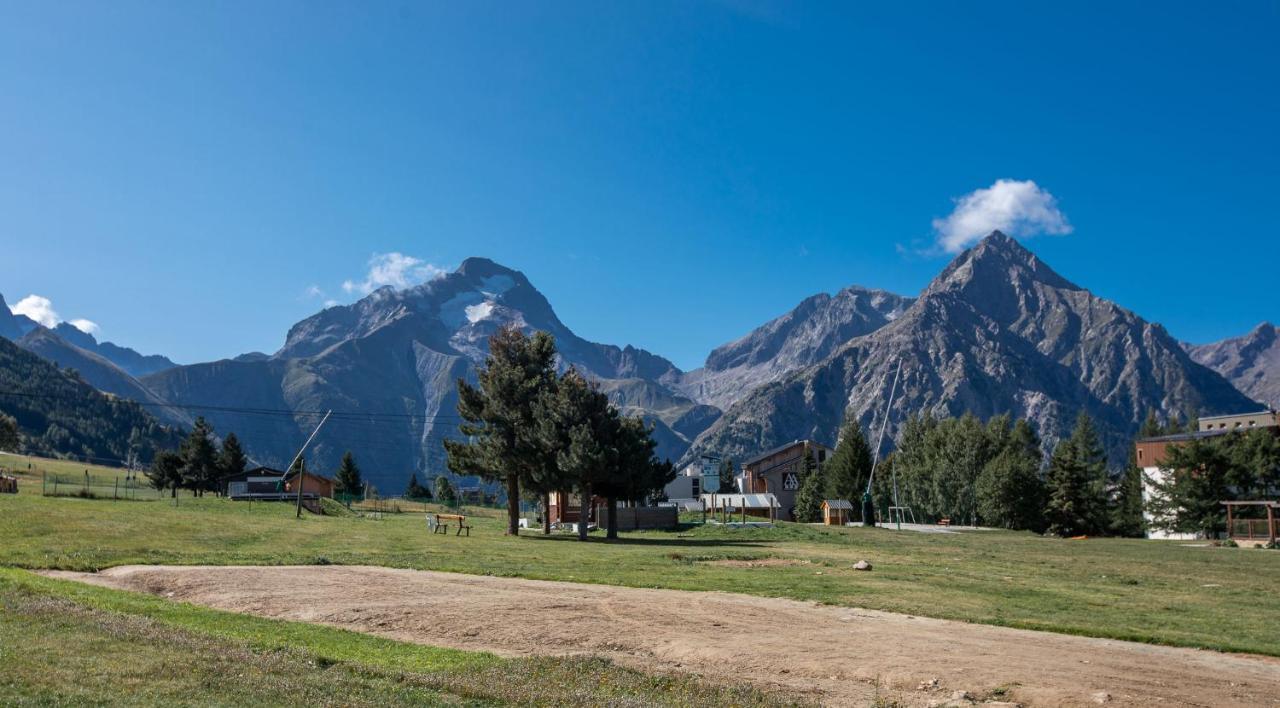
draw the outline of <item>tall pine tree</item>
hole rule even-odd
[[[818,467],[811,450],[806,450],[802,463],[800,486],[796,494],[793,515],[795,521],[805,523],[812,523],[821,520],[821,507],[823,499],[823,491],[826,485],[823,469]]]
[[[1070,437],[1058,443],[1052,455],[1046,480],[1048,496],[1045,514],[1049,532],[1061,536],[1092,535],[1103,533],[1107,527],[1107,504],[1105,459],[1096,430],[1090,417],[1081,411]]]
[[[870,476],[873,463],[871,449],[857,420],[851,417],[845,423],[835,450],[823,466],[823,474],[827,498],[847,500],[859,507]],[[864,519],[864,523],[872,523],[873,520]]]
[[[348,450],[344,454],[341,460],[340,465],[335,477],[339,491],[347,495],[358,495],[362,492],[363,482],[360,470],[352,453]],[[416,473],[412,479],[416,484]]]
[[[202,417],[198,417],[194,422],[192,430],[182,444],[181,453],[183,460],[183,476],[185,484],[197,494],[202,496],[205,490],[213,489],[219,475],[218,454],[213,438],[213,427]]]
[[[228,433],[223,441],[221,450],[218,457],[218,465],[219,473],[223,478],[243,473],[247,465],[247,457],[243,451],[237,436],[233,433]]]
[[[464,379],[457,380],[458,412],[464,421],[458,428],[466,440],[448,440],[444,442],[450,469],[457,473],[479,476],[487,481],[502,483],[506,489],[508,519],[506,534],[518,535],[520,487],[522,482],[533,482],[548,469],[554,449],[542,445],[536,434],[541,424],[536,418],[536,408],[555,386],[555,343],[551,335],[541,331],[528,338],[515,324],[500,328],[489,340],[489,353],[484,366],[477,372],[478,386],[473,386]]]

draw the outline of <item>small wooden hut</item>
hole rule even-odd
[[[823,521],[825,525],[831,525],[842,526],[852,520],[853,505],[848,500],[838,499],[836,500],[823,500],[822,505]]]

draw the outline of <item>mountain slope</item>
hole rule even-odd
[[[822,293],[806,299],[791,311],[761,326],[739,340],[720,346],[709,355],[703,368],[685,374],[676,385],[681,392],[697,401],[724,409],[757,387],[778,380],[795,371],[822,361],[851,339],[875,331],[900,316],[914,300],[883,291],[852,286],[834,295]]]
[[[1214,370],[1229,380],[1241,391],[1252,398],[1274,408],[1280,406],[1280,328],[1264,321],[1246,335],[1203,345],[1185,345],[1194,360]]]
[[[164,356],[158,355],[143,355],[132,349],[109,342],[98,342],[94,336],[81,330],[68,323],[64,322],[58,324],[53,331],[64,340],[86,351],[97,355],[109,361],[130,375],[136,377],[144,376],[171,368],[176,364]]]
[[[0,337],[15,340],[28,332],[38,325],[34,321],[24,315],[17,315],[12,312],[1,294],[0,296]]]
[[[902,315],[871,333],[854,339],[824,361],[757,389],[732,407],[698,439],[690,455],[706,449],[737,457],[804,436],[832,444],[846,411],[868,427],[884,408],[897,361],[903,361],[902,381],[890,415],[892,433],[908,415],[920,413],[958,415],[968,411],[983,417],[1008,412],[1034,420],[1047,446],[1068,432],[1078,411],[1085,410],[1097,420],[1112,459],[1122,459],[1129,440],[1150,407],[1166,413],[1247,411],[1258,406],[1217,374],[1194,362],[1165,330],[1065,280],[1014,240],[997,231],[955,259]]]
[[[150,461],[157,450],[177,448],[181,436],[170,428],[163,426],[139,405],[101,392],[77,376],[0,337],[0,411],[16,418],[23,437],[23,452],[54,456],[70,455],[80,459],[88,456],[104,462],[122,462],[134,453],[143,462]]]
[[[203,411],[219,431],[236,431],[256,459],[268,464],[285,465],[318,420],[312,411],[341,410],[318,436],[307,458],[315,468],[331,472],[346,449],[356,451],[366,476],[385,493],[399,493],[412,472],[431,475],[444,471],[443,439],[457,435],[456,379],[472,379],[487,353],[487,338],[502,325],[513,322],[527,331],[546,330],[556,337],[562,366],[576,366],[606,386],[617,404],[660,425],[661,452],[677,458],[714,417],[692,401],[680,398],[662,382],[678,379],[682,373],[667,360],[640,349],[600,344],[581,339],[560,321],[549,304],[523,274],[482,258],[471,258],[443,278],[406,290],[383,288],[353,304],[329,308],[292,326],[283,347],[271,357],[254,356],[174,368],[143,378],[143,384],[168,401],[214,407],[256,408],[266,412],[253,414],[211,409]],[[306,411],[292,417],[272,411]],[[662,409],[647,407],[660,399]]]
[[[132,376],[105,358],[70,343],[53,331],[41,326],[37,326],[15,342],[20,347],[64,368],[75,370],[83,380],[99,390],[148,405],[148,410],[162,422],[170,425],[189,426],[193,421],[179,410],[166,408],[163,401]]]

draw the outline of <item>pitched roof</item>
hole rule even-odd
[[[741,463],[743,467],[751,465],[792,447],[809,442],[819,447],[825,448],[826,447],[815,441],[809,440],[794,440],[759,454]]]
[[[831,509],[839,509],[852,510],[853,506],[849,501],[841,499],[835,500],[824,500],[823,505]]]

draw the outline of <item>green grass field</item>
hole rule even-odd
[[[678,532],[629,533],[613,544],[596,538],[583,545],[567,536],[504,538],[496,510],[478,510],[471,538],[428,534],[421,514],[384,515],[383,519],[307,516],[298,521],[287,504],[233,502],[215,498],[136,502],[43,497],[36,492],[0,496],[0,566],[94,570],[121,564],[359,564],[686,590],[720,590],[855,606],[974,622],[1185,646],[1280,655],[1280,640],[1270,628],[1280,625],[1280,553],[1262,550],[1192,547],[1173,542],[1112,539],[1069,541],[1022,533],[980,532],[940,535],[858,528],[838,529],[784,523],[774,528],[738,529],[694,525]],[[720,561],[787,558],[794,563],[754,567]],[[863,557],[875,565],[873,573],[855,572],[849,567]]]

